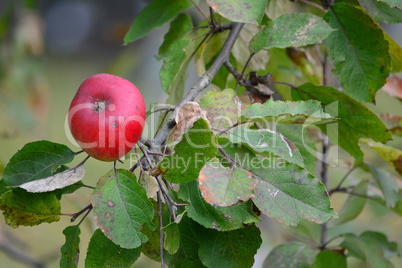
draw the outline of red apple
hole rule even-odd
[[[135,85],[125,79],[114,75],[101,73],[94,75],[86,79],[81,85],[72,101],[68,115],[68,122],[73,137],[83,150],[91,156],[102,161],[113,161],[118,159],[127,154],[134,146],[140,137],[144,128],[146,111],[144,101],[142,95]]]

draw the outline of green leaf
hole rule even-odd
[[[336,220],[334,222],[335,225],[339,225],[345,223],[354,219],[358,217],[362,211],[366,203],[367,199],[366,197],[362,197],[350,194],[339,212],[340,217]],[[353,193],[360,195],[366,196],[367,194],[367,184],[368,182],[364,180],[365,181],[362,181],[357,185],[353,188]]]
[[[4,211],[3,214],[7,224],[15,228],[21,225],[26,226],[31,226],[38,225],[44,222],[52,223],[60,219],[61,208],[59,202],[54,193],[43,193],[37,194],[29,193],[22,189],[14,189],[3,194],[0,198],[0,209]]]
[[[402,151],[397,149],[390,146],[385,145],[381,143],[371,141],[367,139],[363,139],[360,141],[364,144],[366,144],[370,147],[383,159],[390,165],[401,175],[402,175]]]
[[[338,252],[333,251],[329,250],[324,250],[317,254],[316,258],[314,262],[311,266],[311,268],[346,268],[347,266],[346,257]]]
[[[227,268],[234,267],[252,267],[254,262],[254,256],[262,243],[260,229],[253,224],[238,230],[227,232],[222,232],[215,230],[205,228],[197,224],[193,223],[193,231],[199,245],[199,256],[203,264],[208,267],[212,268],[214,267],[219,268],[223,267]]]
[[[115,172],[112,170],[100,178],[99,182],[91,196],[91,201],[93,206],[94,216],[98,225],[107,237],[119,246],[130,249],[139,247],[141,243],[147,241],[147,237],[139,231],[141,227],[145,222],[153,229],[152,220],[154,216],[154,212],[152,204],[147,198],[145,189],[138,184],[135,175],[126,170],[118,170]]]
[[[390,52],[392,59],[392,73],[396,73],[402,71],[402,49],[399,44],[394,41],[389,35],[384,32],[384,38],[389,42],[389,46]]]
[[[384,38],[383,32],[379,27],[377,23],[361,9],[352,5],[341,3],[336,3],[324,17],[331,27],[338,30],[331,33],[324,43],[327,47],[329,51],[329,58],[336,68],[332,72],[338,78],[344,92],[354,98],[360,101],[373,102],[377,91],[384,85],[389,74],[391,66],[391,60],[388,43]]]
[[[160,27],[173,19],[180,13],[185,10],[193,6],[190,0],[177,0],[173,1],[169,0],[153,0],[149,5],[144,8],[134,21],[129,31],[125,36],[124,41],[126,44],[132,42],[145,36],[150,32],[155,29]],[[199,3],[197,0],[193,2]]]
[[[97,229],[94,233],[89,243],[88,247],[87,256],[85,262],[85,267],[89,268],[108,267],[118,267],[122,268],[127,267],[127,268],[131,267],[134,262],[138,259],[141,253],[141,247],[133,249],[128,249],[122,248],[115,244],[104,235],[100,229]]]
[[[304,126],[296,124],[277,124],[276,127],[279,132],[286,138],[290,140],[299,150],[301,155],[302,155],[304,166],[311,174],[315,175],[316,164],[317,160],[316,155],[317,150],[314,141],[310,138],[306,128]]]
[[[374,178],[379,186],[379,187],[383,193],[384,199],[387,205],[387,207],[394,207],[396,203],[398,200],[398,195],[399,187],[396,181],[390,176],[386,173],[380,169],[370,164],[366,163],[365,165],[368,167]]]
[[[265,260],[262,267],[265,268],[275,268],[279,267],[294,268],[308,268],[314,261],[315,256],[314,251],[304,244],[299,242],[289,242],[280,245],[274,248],[269,254]]]
[[[222,166],[218,159],[215,158],[206,163],[206,164],[201,170],[199,176],[199,188],[203,197],[207,203],[219,206],[230,206],[242,201],[246,201],[254,196],[254,190],[258,182],[251,174],[251,173],[241,168],[230,168]]]
[[[268,156],[272,153],[283,158],[285,160],[289,162],[294,163],[302,167],[304,167],[303,159],[299,151],[290,141],[285,139],[281,134],[271,130],[267,129],[250,129],[241,127],[239,128],[233,129],[228,132],[228,137],[231,142],[237,144],[244,144],[256,153],[260,153]]]
[[[175,152],[171,155],[165,157],[158,165],[155,172],[159,173],[163,173],[165,178],[169,181],[175,183],[183,183],[192,181],[197,179],[200,171],[204,164],[215,156],[218,150],[217,145],[217,139],[210,129],[208,123],[203,119],[201,118],[196,121],[191,129],[185,134],[184,134],[182,139],[174,148]]]
[[[382,241],[379,243],[375,240],[370,237],[362,235],[360,237],[353,234],[344,234],[345,240],[341,243],[341,247],[346,248],[350,254],[366,262],[367,268],[376,268],[380,267],[389,268],[393,267],[392,263],[387,260],[384,256],[384,252],[382,248]]]
[[[169,254],[165,254],[166,262],[170,268],[183,267],[192,267],[190,268],[206,267],[202,263],[198,255],[199,245],[196,239],[192,230],[192,225],[194,224],[191,219],[185,216],[182,220],[178,225],[180,235],[179,237],[181,244],[179,250],[173,255]]]
[[[207,112],[207,117],[212,127],[217,128],[224,129],[229,127],[236,123],[240,114],[241,103],[239,98],[235,94],[234,90],[230,89],[226,89],[222,91],[218,91],[214,89],[209,91],[201,98],[200,102],[200,106],[203,110]]]
[[[180,185],[179,197],[185,201],[190,202],[190,206],[186,206],[187,215],[195,221],[207,228],[212,228],[221,231],[226,231],[235,230],[241,228],[244,224],[248,224],[261,221],[252,210],[252,202],[250,201],[238,204],[238,205],[227,207],[215,207],[207,203],[201,195],[197,181],[192,182]]]
[[[181,235],[180,234],[178,224],[174,223],[171,223],[163,228],[164,238],[164,247],[170,254],[174,254],[179,250],[180,246],[180,239],[177,238]]]
[[[207,0],[207,4],[216,12],[226,19],[236,22],[249,23],[259,25],[261,21],[267,5],[267,0],[250,0],[246,1],[238,0]]]
[[[249,46],[251,53],[255,53],[263,49],[269,49],[275,47],[279,48],[294,47],[299,47],[320,42],[326,38],[333,31],[325,21],[321,18],[312,14],[304,13],[299,13],[297,14],[286,14],[281,16],[275,20],[269,21],[263,30],[252,39]]]
[[[384,22],[389,24],[396,23],[401,23],[402,21],[402,10],[396,8],[392,8],[388,5],[384,3],[377,0],[358,0],[361,7],[376,20],[379,22]]]
[[[262,122],[260,123],[272,122],[286,124],[302,124],[307,123],[314,124],[327,123],[335,121],[337,120],[323,111],[320,102],[314,100],[294,102],[295,101],[276,101],[268,100],[263,104],[259,103],[255,103],[242,111],[239,123],[248,122]]]
[[[18,186],[25,183],[49,177],[52,175],[52,169],[54,166],[68,163],[72,161],[74,157],[74,152],[70,150],[67,146],[47,141],[37,141],[25,144],[23,148],[13,155],[3,172],[3,180],[5,186]]]
[[[256,206],[264,213],[271,217],[290,225],[296,225],[303,219],[307,219],[319,223],[327,222],[331,217],[337,217],[336,213],[330,206],[330,202],[325,187],[314,177],[301,167],[293,164],[287,163],[282,159],[272,157],[261,159],[254,154],[251,150],[246,147],[233,144],[226,138],[219,138],[219,143],[227,154],[233,158],[244,167],[253,173],[259,179],[253,200]]]
[[[366,231],[360,235],[360,238],[364,239],[365,241],[369,243],[378,245],[382,250],[385,258],[389,259],[398,254],[398,244],[395,242],[389,242],[387,238],[383,233],[372,231]]]
[[[402,2],[401,4],[400,0],[377,0],[379,1],[387,3],[390,7],[395,7],[401,9],[402,9]]]
[[[159,53],[160,54],[155,57],[159,60],[164,58],[169,49],[176,41],[181,40],[181,38],[193,28],[193,23],[192,25],[191,17],[186,14],[180,14],[175,20],[171,22],[169,32],[165,34],[163,43],[159,49]]]
[[[80,249],[79,251],[80,235],[81,231],[78,225],[73,225],[75,226],[69,226],[64,229],[63,234],[64,234],[66,238],[66,242],[65,243],[61,248],[61,254],[60,267],[63,268],[77,267],[78,265],[79,257]]]
[[[359,147],[358,142],[361,137],[369,137],[377,141],[384,143],[392,138],[386,127],[380,119],[364,105],[343,93],[331,87],[316,86],[310,83],[307,83],[298,87],[297,90],[292,90],[292,97],[297,100],[303,100],[316,99],[320,101],[330,115],[340,119],[336,124],[332,124],[320,127],[328,136],[333,144],[337,144],[347,151],[351,155],[357,159],[362,159],[363,153]]]

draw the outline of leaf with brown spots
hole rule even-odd
[[[146,194],[145,189],[138,184],[135,175],[126,170],[118,170],[115,172],[112,170],[98,180],[98,184],[91,196],[91,201],[93,206],[94,216],[98,225],[105,235],[116,244],[122,247],[130,249],[139,247],[142,243],[149,239],[140,231],[141,226],[146,222],[151,228],[155,228],[152,222],[154,215],[154,209]]]
[[[203,197],[208,204],[220,206],[230,206],[242,201],[246,201],[254,196],[254,190],[256,187],[258,181],[247,171],[241,168],[235,167],[237,168],[224,167],[216,157],[207,163],[201,170],[199,176],[199,188]]]

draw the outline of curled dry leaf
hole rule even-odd
[[[390,96],[393,97],[395,97],[402,101],[402,79],[398,77],[394,76],[391,76],[387,78],[387,82],[383,87],[382,89]]]
[[[201,110],[199,104],[195,102],[188,102],[181,106],[177,112],[175,119],[176,125],[173,130],[169,137],[169,141],[180,141],[184,133],[186,133],[189,129],[193,127],[194,122],[201,118],[201,117],[207,120],[205,111]]]
[[[66,187],[75,183],[79,181],[84,177],[85,173],[85,168],[82,164],[81,166],[61,172],[49,177],[25,183],[19,186],[19,187],[24,189],[29,192],[34,193],[49,192]]]

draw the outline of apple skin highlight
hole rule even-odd
[[[91,76],[84,81],[79,88],[71,103],[68,115],[68,122],[73,137],[83,150],[91,156],[102,161],[114,161],[119,159],[125,155],[132,149],[139,139],[143,131],[145,123],[146,111],[145,104],[141,93],[134,84],[123,78],[109,74],[102,73]]]

